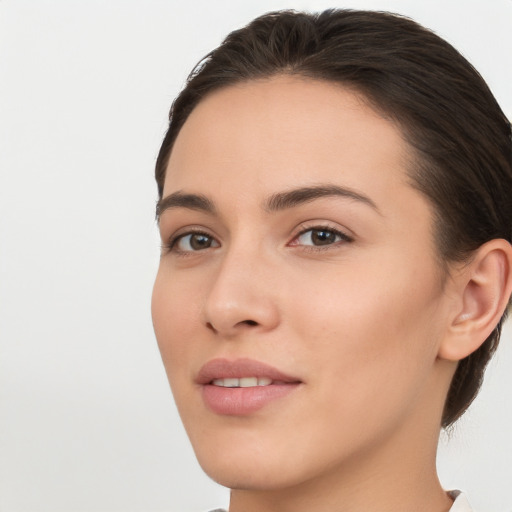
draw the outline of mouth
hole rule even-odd
[[[284,397],[299,387],[302,383],[300,379],[286,374],[271,366],[261,362],[249,359],[239,359],[232,361],[225,359],[214,359],[205,364],[198,373],[196,382],[201,385],[203,402],[210,410],[219,415],[238,416],[248,415],[260,410],[272,402]]]
[[[271,385],[275,383],[272,379],[265,377],[244,377],[242,378],[225,378],[215,379],[209,384],[217,386],[232,388],[244,388],[262,386],[267,386]]]

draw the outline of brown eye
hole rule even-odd
[[[323,228],[312,228],[300,234],[297,238],[298,245],[315,246],[325,246],[334,244],[343,240],[350,241],[349,237],[335,230]]]
[[[219,246],[218,242],[212,237],[206,234],[202,233],[189,233],[181,236],[174,242],[173,246],[177,251],[182,252],[189,252],[198,251],[210,248]]]
[[[321,230],[313,230],[311,233],[311,240],[314,245],[326,245],[331,244],[336,242],[337,235],[331,231]]]

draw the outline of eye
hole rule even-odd
[[[180,235],[170,242],[170,250],[183,253],[188,252],[195,252],[214,247],[219,247],[220,245],[213,237],[205,233],[196,232]]]
[[[326,227],[313,227],[302,231],[294,240],[291,245],[315,246],[319,247],[332,245],[344,241],[351,242],[352,238],[341,232],[335,229]]]

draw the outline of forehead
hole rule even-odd
[[[169,160],[164,189],[164,196],[177,190],[193,188],[202,191],[216,183],[229,183],[231,188],[239,186],[239,193],[249,196],[271,193],[277,189],[329,181],[355,189],[364,188],[366,193],[379,195],[406,183],[406,172],[409,149],[396,126],[371,109],[362,96],[337,84],[287,75],[261,80],[256,80],[219,89],[202,100],[192,112],[179,133]]]

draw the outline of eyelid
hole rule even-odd
[[[174,253],[181,256],[191,255],[192,254],[201,252],[203,251],[187,251],[176,249],[177,243],[184,237],[192,235],[203,235],[212,239],[218,244],[214,248],[220,247],[220,242],[216,236],[203,227],[197,226],[185,226],[175,231],[168,237],[166,242],[162,241],[162,250],[166,253]],[[203,250],[209,249],[207,247]]]
[[[301,247],[310,250],[325,250],[332,247],[336,247],[341,243],[350,243],[354,241],[354,236],[347,233],[347,230],[334,225],[327,221],[312,221],[311,224],[305,222],[300,225],[298,233],[296,233],[288,244],[290,246]],[[342,240],[334,243],[321,246],[299,244],[294,242],[304,234],[310,231],[316,231],[329,231],[342,238]]]

